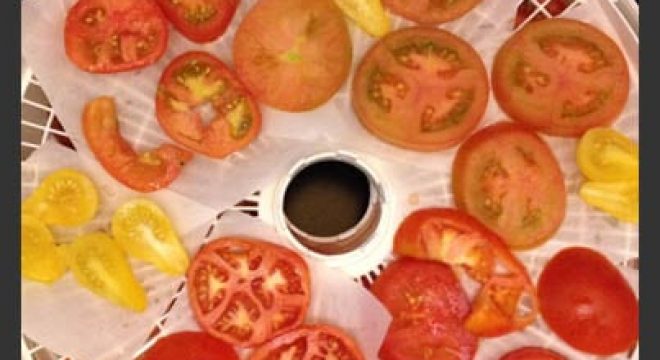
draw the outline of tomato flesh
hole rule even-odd
[[[345,14],[356,22],[358,26],[371,35],[377,37],[383,36],[391,30],[391,21],[386,13],[380,0],[335,0],[335,2]]]
[[[586,132],[580,140],[577,151],[577,162],[582,173],[589,179],[593,181],[602,181],[604,182],[634,180],[639,178],[639,150],[638,145],[624,135],[610,128],[595,128]]]
[[[170,334],[158,340],[140,359],[147,360],[239,360],[237,353],[230,345],[223,341],[215,338],[204,332],[193,332],[187,331]]]
[[[60,257],[53,236],[45,223],[29,215],[21,215],[21,276],[31,280],[50,284],[56,281],[63,276],[67,269],[66,263]]]
[[[534,347],[524,347],[512,351],[506,354],[499,359],[502,360],[567,360],[565,357],[553,351],[544,348]]]
[[[239,0],[157,0],[164,12],[166,16],[173,24],[176,29],[188,39],[198,43],[204,43],[212,41],[223,35],[235,13]]]
[[[479,4],[482,0],[419,0],[415,1],[401,0],[383,0],[383,3],[394,13],[417,23],[427,25],[435,25],[451,21],[463,16]]]
[[[639,183],[636,181],[622,181],[620,182],[587,182],[582,185],[579,190],[580,197],[588,204],[611,215],[620,220],[626,222],[635,223],[639,223]]]

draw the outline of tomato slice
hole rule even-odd
[[[621,182],[587,182],[582,185],[579,191],[580,197],[587,203],[607,213],[624,222],[639,223],[639,185],[637,181],[623,181]]]
[[[353,79],[352,96],[353,107],[363,126],[379,138],[397,146],[420,151],[433,151],[448,148],[459,143],[477,126],[485,111],[489,94],[489,85],[485,67],[477,52],[466,42],[447,31],[431,28],[418,27],[403,29],[390,33],[373,46],[362,60]]]
[[[345,19],[341,11],[332,0],[301,1],[297,0],[261,0],[253,6],[238,28],[233,45],[233,57],[237,73],[250,91],[262,102],[277,109],[297,112],[311,110],[325,103],[337,92],[348,77],[352,59],[352,45]]]
[[[174,141],[194,151],[215,158],[222,158],[246,146],[256,138],[261,128],[261,115],[258,105],[231,70],[218,59],[209,53],[196,51],[185,53],[175,58],[164,71],[159,82],[159,89],[156,96],[156,113],[160,125]]]
[[[512,118],[547,134],[568,137],[579,137],[590,128],[608,125],[616,119],[627,102],[629,91],[629,80],[628,65],[618,45],[607,35],[591,25],[570,19],[549,19],[530,23],[511,37],[498,51],[493,67],[492,82],[495,97],[501,108]]]
[[[415,1],[403,0],[383,0],[384,4],[394,13],[417,23],[425,25],[436,25],[454,20],[463,16],[479,4],[483,0],[419,0]]]
[[[638,340],[639,306],[633,290],[613,264],[601,254],[588,248],[568,248],[559,252],[547,263],[540,276],[538,286],[542,315],[546,323],[561,339],[578,350],[597,355],[611,355],[631,349]]]
[[[582,173],[590,180],[607,182],[616,181],[634,180],[639,178],[639,150],[638,145],[624,135],[610,128],[595,128],[586,132],[581,139],[578,145],[577,152],[577,162]]]
[[[459,210],[446,208],[429,208],[416,211],[406,217],[397,230],[394,241],[394,252],[398,255],[441,262],[464,269],[471,278],[483,285],[472,304],[472,309],[465,322],[466,328],[474,334],[483,337],[494,337],[522,329],[534,321],[538,310],[538,302],[536,291],[524,266],[511,252],[500,237],[471,216]],[[529,300],[531,309],[523,311],[525,299]]]
[[[135,199],[125,203],[116,210],[112,218],[112,235],[128,255],[152,264],[165,273],[173,275],[184,275],[189,265],[189,257],[178,236],[170,220],[160,207],[148,199]]]
[[[65,247],[66,254],[70,268],[75,278],[80,285],[97,295],[105,298],[115,304],[136,312],[143,312],[147,306],[147,299],[146,292],[135,277],[127,258],[115,240],[105,233],[96,232],[80,236],[72,243]]]
[[[308,267],[304,260],[294,252],[277,245],[254,239],[238,237],[223,237],[206,244],[194,258],[188,272],[188,291],[191,305],[197,321],[204,330],[215,337],[241,347],[248,347],[260,344],[276,336],[295,328],[303,322],[310,302],[310,280]]]
[[[215,338],[204,332],[195,332],[187,331],[170,334],[159,339],[140,359],[145,360],[240,360],[234,348],[225,342]]]
[[[249,360],[302,360],[306,359],[323,360],[332,360],[336,359],[347,360],[363,360],[365,359],[358,346],[352,338],[341,330],[333,326],[317,324],[319,325],[305,325],[281,335],[260,346],[250,355]]]
[[[29,215],[21,215],[21,276],[31,280],[49,284],[53,283],[62,277],[67,269],[66,263],[59,255],[53,236],[45,223]]]
[[[228,26],[236,11],[239,0],[157,0],[164,13],[178,31],[188,39],[198,43],[204,43],[212,41],[224,34]]]
[[[104,168],[118,181],[134,190],[142,192],[151,192],[169,186],[179,175],[183,166],[192,158],[192,153],[169,144],[165,144],[156,149],[138,155],[121,136],[114,100],[110,97],[99,97],[89,102],[84,109],[83,120],[84,135],[91,150]]]
[[[524,250],[539,246],[549,239],[559,228],[565,216],[566,206],[566,192],[563,175],[558,163],[549,146],[535,133],[515,123],[501,122],[482,129],[473,135],[461,145],[453,162],[452,187],[457,207],[469,213],[501,236],[510,247],[517,250]]]
[[[548,349],[536,347],[524,347],[517,349],[510,352],[501,357],[500,360],[567,360],[565,357],[555,352]]]
[[[161,11],[153,0],[79,0],[68,11],[64,32],[66,53],[69,58],[76,66],[85,71],[93,73],[113,73],[131,70],[147,66],[155,62],[164,54],[168,40],[168,29],[166,19]]]
[[[346,15],[357,23],[358,26],[371,35],[377,37],[383,36],[391,30],[391,21],[386,13],[380,0],[335,0],[335,2]]]
[[[98,211],[99,201],[98,192],[92,180],[83,173],[77,170],[65,168],[53,172],[44,178],[37,188],[22,204],[22,212],[34,216],[49,225],[57,225],[71,227],[82,225],[92,220]]]

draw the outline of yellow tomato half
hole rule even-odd
[[[45,283],[50,284],[54,282],[63,276],[67,269],[65,261],[58,254],[57,246],[49,229],[43,222],[29,215],[21,215],[21,272],[22,276],[28,279]]]
[[[577,162],[580,169],[587,178],[593,181],[618,181],[633,180],[638,178],[639,170],[639,152],[638,145],[624,135],[610,128],[595,128],[586,132],[581,139],[578,145],[577,154]]]
[[[391,27],[391,22],[382,5],[381,0],[334,0],[338,7],[362,29],[373,36],[379,37],[384,35],[390,31]]]
[[[579,192],[580,197],[588,204],[608,213],[621,221],[635,223],[639,223],[639,186],[637,180],[632,181],[612,182],[587,182],[582,185]]]

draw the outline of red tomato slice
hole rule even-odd
[[[240,360],[234,348],[225,342],[215,338],[204,332],[181,332],[168,335],[158,340],[140,359],[147,360]]]
[[[563,340],[576,349],[596,355],[610,355],[629,350],[634,346],[638,339],[639,307],[635,294],[625,279],[607,258],[595,251],[585,248],[569,248],[558,253],[547,263],[540,276],[538,286],[542,317],[550,328]]]
[[[153,0],[79,0],[68,12],[64,31],[66,54],[73,63],[82,70],[93,73],[112,73],[126,71],[147,66],[157,61],[164,54],[168,40],[168,29],[166,19],[161,11]]]
[[[524,347],[512,351],[506,354],[499,359],[502,360],[567,360],[565,357],[553,351],[544,348],[534,347]]]
[[[565,216],[566,206],[566,193],[563,175],[557,161],[548,145],[535,133],[515,123],[502,122],[482,129],[473,135],[461,145],[453,162],[452,186],[456,205],[475,217],[501,236],[510,247],[517,250],[529,249],[543,244],[558,230]]]
[[[249,360],[279,360],[283,359],[292,360],[301,360],[305,359],[322,360],[333,360],[337,359],[346,360],[363,360],[365,359],[358,346],[352,338],[339,329],[328,325],[305,325],[279,336],[260,346],[250,355]]]
[[[217,239],[205,245],[195,257],[188,271],[187,277],[190,302],[197,321],[204,330],[215,337],[241,347],[248,347],[260,344],[276,336],[295,328],[303,322],[310,302],[310,281],[308,266],[301,257],[292,251],[277,245],[253,239],[234,237],[226,237]]]
[[[199,43],[204,43],[212,41],[223,35],[235,13],[239,0],[157,0],[166,16],[180,33],[190,40]]]
[[[192,157],[192,153],[169,144],[164,144],[154,150],[137,154],[121,136],[114,99],[110,97],[100,97],[89,102],[84,109],[83,118],[83,132],[90,149],[102,166],[118,181],[134,190],[142,192],[152,192],[168,186],[178,177],[183,167]]]
[[[451,21],[463,16],[479,4],[482,0],[418,0],[414,1],[404,0],[383,0],[384,5],[390,9],[394,13],[417,23],[427,25],[436,25],[442,23]]]
[[[383,140],[398,146],[420,151],[431,151],[443,149],[456,145],[476,127],[485,112],[489,94],[488,77],[483,63],[477,52],[466,42],[448,32],[439,29],[418,27],[400,30],[388,34],[373,46],[360,63],[353,81],[352,101],[355,112],[365,128]]]
[[[512,118],[547,134],[568,137],[579,137],[590,128],[609,125],[616,119],[627,102],[629,91],[629,76],[627,63],[618,45],[607,35],[589,24],[567,19],[550,19],[530,23],[514,35],[502,46],[495,58],[492,77],[494,94],[501,108]]]
[[[156,96],[156,114],[160,125],[169,136],[178,143],[196,152],[215,158],[222,158],[245,147],[257,137],[261,128],[261,115],[258,105],[231,70],[218,59],[209,53],[193,51],[185,53],[175,58],[164,71],[159,82],[159,89]],[[210,122],[204,119],[210,117]]]
[[[305,111],[313,109],[328,101],[339,89],[348,77],[352,59],[352,45],[344,15],[332,0],[260,0],[245,17],[236,34],[233,45],[233,55],[237,73],[252,93],[261,101],[273,107],[287,111]]]

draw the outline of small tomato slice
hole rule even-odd
[[[383,36],[391,30],[391,21],[386,13],[380,0],[335,0],[335,2],[344,13],[350,18],[355,21],[358,26],[371,35],[377,37]]]
[[[193,312],[201,328],[213,336],[240,347],[248,347],[260,344],[276,336],[295,328],[303,322],[310,302],[310,283],[309,270],[304,260],[294,252],[281,246],[254,239],[235,237],[223,237],[208,243],[195,255],[187,274],[188,294]]]
[[[593,128],[586,132],[581,139],[578,145],[577,152],[577,163],[582,173],[590,180],[606,182],[615,181],[634,180],[639,178],[639,150],[638,145],[624,135],[615,130],[608,128]]]
[[[64,33],[66,54],[73,63],[82,70],[93,73],[112,73],[131,70],[147,66],[157,61],[164,54],[168,40],[168,29],[166,19],[154,0],[80,0],[68,11]]]
[[[206,333],[186,331],[186,332],[173,333],[159,339],[139,360],[240,360],[237,354],[232,346],[221,340],[217,339]]]
[[[555,352],[548,349],[537,347],[524,347],[512,351],[502,356],[499,360],[567,360],[565,357]]]
[[[115,240],[105,233],[96,232],[80,236],[71,244],[66,246],[66,254],[72,273],[79,284],[97,295],[107,299],[113,303],[136,312],[143,312],[147,306],[147,299],[146,292],[135,277],[127,258]]]
[[[53,283],[64,275],[67,269],[65,261],[59,256],[57,247],[55,243],[52,235],[46,224],[34,217],[27,215],[21,215],[21,275],[28,279],[49,284]]]
[[[454,20],[463,16],[479,4],[483,0],[418,0],[414,1],[404,0],[383,0],[384,4],[394,13],[417,23],[425,25],[436,25]]]
[[[189,257],[178,236],[170,220],[160,207],[148,199],[135,199],[125,203],[116,210],[112,218],[112,235],[128,255],[152,264],[165,273],[173,275],[184,275],[189,265]]]
[[[303,360],[307,359],[322,360],[333,360],[337,359],[346,360],[365,360],[363,355],[358,346],[352,338],[341,330],[335,327],[327,325],[305,325],[293,330],[285,333],[256,348],[249,358],[249,360]]]
[[[587,182],[582,185],[579,191],[579,195],[586,203],[599,209],[607,213],[624,222],[639,223],[639,185],[637,181],[624,181],[622,182]]]
[[[179,176],[182,168],[192,157],[192,153],[169,144],[165,144],[156,149],[138,155],[121,136],[114,99],[110,97],[100,97],[89,102],[84,109],[83,120],[83,127],[84,135],[92,152],[104,168],[117,180],[131,189],[142,192],[152,192],[168,186]]]
[[[167,17],[178,31],[188,39],[198,43],[204,43],[212,41],[224,34],[228,26],[236,11],[239,0],[157,0]]]
[[[92,220],[98,210],[99,202],[98,192],[92,180],[83,173],[77,170],[64,168],[53,172],[44,178],[35,190],[22,204],[22,212],[32,215],[49,225],[57,225],[71,227],[82,225]]]
[[[568,248],[559,252],[546,264],[539,278],[538,286],[542,317],[550,328],[563,340],[574,348],[592,354],[606,356],[630,350],[638,340],[639,314],[639,306],[635,294],[628,283],[612,263],[602,255],[595,251],[587,248]]]

